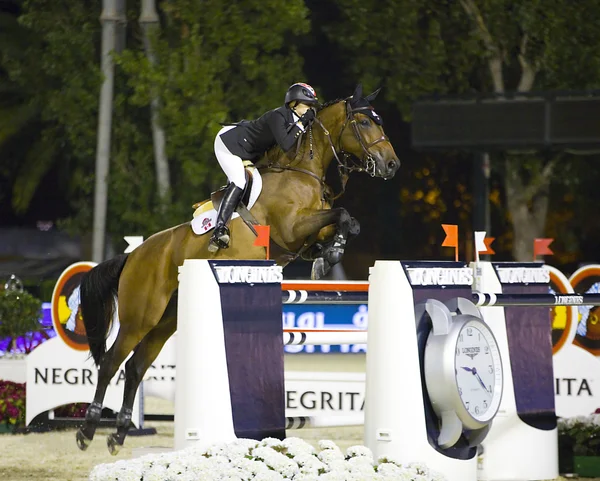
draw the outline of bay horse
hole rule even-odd
[[[123,444],[131,423],[132,409],[137,389],[145,373],[177,327],[178,268],[189,258],[224,259],[266,259],[266,247],[254,246],[255,235],[239,216],[231,221],[231,246],[212,254],[207,250],[209,235],[196,235],[187,222],[154,234],[131,252],[102,262],[86,273],[80,287],[81,309],[91,354],[99,370],[95,396],[87,410],[84,423],[76,433],[77,446],[83,450],[87,449],[93,438],[101,417],[102,406],[107,387],[119,367],[133,350],[132,355],[125,365],[125,382],[122,408],[116,418],[117,433],[108,434],[107,445],[111,454],[117,454]],[[320,108],[306,138],[292,159],[275,146],[258,164],[263,182],[263,191],[250,212],[261,225],[269,225],[273,257],[277,264],[284,266],[300,254],[316,254],[314,277],[320,277],[332,265],[340,261],[348,237],[358,234],[359,225],[344,208],[332,208],[331,189],[325,184],[325,176],[329,165],[335,158],[342,178],[342,191],[350,171],[365,171],[373,177],[393,178],[400,164],[395,152],[370,103],[376,97],[378,90],[364,98],[359,84],[351,97],[331,102]],[[106,350],[106,340],[116,308],[119,320],[119,332],[112,346]]]

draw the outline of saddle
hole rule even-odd
[[[210,199],[193,204],[192,208],[195,210],[194,217],[203,212],[212,209],[218,210],[226,189],[228,185],[226,185],[211,193]],[[249,161],[244,161],[246,183],[240,203],[246,206],[248,205],[253,184],[253,175],[252,171],[254,164]]]
[[[262,188],[262,181],[260,175],[251,161],[244,161],[246,184],[240,201],[231,218],[241,217],[246,225],[257,235],[256,231],[254,228],[258,223],[249,210],[256,201],[259,194]],[[219,190],[211,193],[210,199],[199,202],[193,205],[194,211],[193,218],[191,224],[192,229],[196,234],[201,235],[206,233],[213,229],[216,224],[217,213],[225,192],[226,186],[222,186]],[[258,177],[254,178],[254,172],[257,172]],[[253,190],[257,191],[253,195]]]

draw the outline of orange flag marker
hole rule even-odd
[[[535,261],[538,255],[553,255],[553,251],[548,246],[553,242],[553,238],[534,238],[533,255],[533,260]]]
[[[266,247],[266,259],[269,260],[270,258],[270,226],[268,225],[265,226],[261,225],[255,225],[254,227],[257,232],[257,237],[254,241],[253,246],[262,246]]]
[[[477,263],[479,260],[479,254],[496,254],[490,246],[495,239],[496,238],[491,237],[485,237],[486,233],[485,231],[474,231],[475,243],[475,256]]]
[[[458,225],[454,225],[442,224],[442,228],[443,228],[446,234],[446,238],[444,240],[442,244],[443,247],[455,247],[455,261],[458,261]]]
[[[492,248],[491,245],[495,239],[494,237],[487,237],[483,239],[486,247],[486,250],[480,253],[484,254],[488,254],[490,255],[495,254],[495,252]]]

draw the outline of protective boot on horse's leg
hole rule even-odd
[[[230,232],[227,225],[241,198],[243,193],[243,189],[238,187],[235,183],[230,182],[227,187],[220,204],[216,222],[216,226],[209,243],[208,250],[212,253],[216,252],[220,249],[225,249],[229,247],[230,237]]]
[[[331,267],[338,263],[342,260],[346,245],[349,240],[359,234],[360,230],[360,223],[346,212],[340,216],[333,239],[324,246],[320,255],[314,260],[311,271],[311,279],[317,280],[322,278],[329,273]]]
[[[116,421],[117,432],[107,435],[107,446],[110,453],[115,456],[123,445],[131,424],[133,407],[137,390],[144,374],[158,355],[167,340],[176,331],[177,321],[177,292],[172,297],[160,321],[142,340],[136,347],[133,354],[125,365],[125,380],[123,404]]]
[[[81,309],[90,351],[95,363],[99,367],[98,380],[96,390],[93,401],[87,409],[84,425],[77,431],[76,438],[78,447],[82,450],[86,450],[93,438],[101,417],[103,402],[108,385],[119,365],[113,363],[116,343],[106,352],[106,339],[114,318],[115,309],[114,297],[117,293],[120,277],[128,258],[128,254],[122,254],[112,259],[102,262],[85,274],[80,285]]]
[[[87,409],[84,425],[76,432],[76,439],[78,447],[82,450],[87,449],[93,438],[101,417],[102,405],[110,381],[116,373],[120,365],[134,348],[139,341],[138,337],[129,335],[123,331],[122,326],[119,333],[112,347],[108,350],[103,359],[99,369],[98,378],[98,383],[93,401]],[[117,416],[117,423],[120,421]]]
[[[81,308],[90,351],[99,370],[95,397],[88,410],[84,424],[75,435],[79,449],[85,450],[92,440],[100,419],[103,401],[110,381],[129,354],[158,322],[162,316],[177,285],[176,274],[169,279],[161,281],[159,290],[155,276],[142,274],[150,263],[138,252],[120,256],[100,264],[87,273],[82,280],[80,288],[81,296]],[[115,309],[114,300],[118,295],[119,331],[117,337],[110,349],[106,350],[106,339],[114,319]],[[169,272],[164,266],[164,257],[153,255],[163,266],[154,267],[155,272]],[[162,246],[159,252],[164,255],[166,247]],[[122,425],[127,420],[121,416]]]

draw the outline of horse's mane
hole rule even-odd
[[[339,99],[332,100],[325,103],[321,105],[317,112],[319,112],[323,110],[328,107],[343,101],[347,99],[337,98]]]
[[[295,159],[287,156],[277,144],[268,151],[265,154],[260,160],[256,162],[256,166],[262,167],[269,163],[269,161],[279,160],[278,165],[287,165]],[[332,100],[320,105],[317,111],[317,114],[329,107],[344,101],[348,99],[340,98]],[[302,140],[298,154],[301,157],[307,149],[307,141],[306,136]]]

